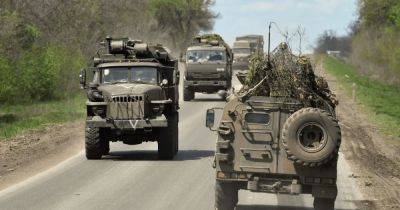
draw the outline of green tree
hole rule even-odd
[[[218,16],[209,9],[215,2],[211,0],[150,0],[149,5],[149,11],[155,18],[161,28],[167,32],[174,44],[174,48],[178,50],[183,50],[188,44],[193,36],[202,31],[207,31],[212,29],[214,23],[214,19]]]

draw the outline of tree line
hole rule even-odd
[[[214,0],[67,0],[1,0],[0,6],[0,103],[15,103],[66,98],[76,93],[79,87],[77,76],[80,68],[91,64],[91,59],[98,47],[98,43],[108,35],[117,37],[126,36],[144,41],[161,43],[172,49],[174,52],[178,52],[186,47],[192,37],[201,31],[213,29],[214,19],[218,16],[209,9],[214,4]]]
[[[400,1],[396,0],[358,0],[358,19],[349,25],[349,35],[341,37],[336,36],[334,32],[330,31],[326,31],[319,37],[315,51],[322,54],[328,50],[338,50],[342,52],[348,62],[354,65],[362,73],[370,76],[374,78],[391,84],[400,85]]]

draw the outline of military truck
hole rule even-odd
[[[184,101],[190,101],[194,99],[196,92],[209,93],[207,94],[217,93],[225,100],[228,92],[231,88],[233,54],[231,49],[225,42],[220,35],[214,34],[207,34],[205,35],[201,35],[194,37],[193,41],[186,51],[185,66],[183,84],[184,82]]]
[[[243,36],[237,37],[235,42],[234,43],[233,47],[234,59],[233,66],[234,70],[248,70],[249,68],[249,59],[251,55],[256,54],[263,54],[264,42],[263,36],[261,35],[245,35],[247,36]]]
[[[258,54],[262,54],[264,50],[264,40],[263,35],[248,35],[244,36],[241,36],[236,38],[236,41],[248,41],[250,44],[251,52],[252,54],[256,53]]]
[[[88,100],[86,104],[87,111],[85,141],[86,159],[99,159],[108,154],[110,141],[121,141],[125,144],[132,145],[140,144],[147,141],[158,141],[158,154],[161,159],[171,159],[178,153],[178,122],[179,118],[178,111],[178,97],[179,73],[176,60],[172,58],[167,49],[158,44],[148,44],[141,41],[127,38],[115,39],[108,36],[94,59],[94,67],[89,69],[93,74],[93,81],[86,85],[87,69],[80,70],[80,83],[82,88],[87,90]]]
[[[244,85],[249,87],[234,95],[223,108],[213,108],[208,110],[206,116],[206,126],[212,130],[218,133],[215,156],[215,206],[217,210],[233,210],[238,201],[238,190],[242,189],[257,192],[294,195],[303,194],[311,194],[314,198],[314,209],[319,210],[333,210],[337,192],[336,180],[337,176],[337,160],[341,137],[340,128],[334,110],[336,102],[326,88],[326,84],[312,74],[310,62],[304,58],[299,58],[279,50],[271,61],[267,61],[262,57],[258,62],[258,71],[250,72],[246,78],[238,78]],[[222,116],[218,125],[214,127],[216,113],[217,109],[222,109]],[[254,78],[250,75],[263,75]],[[255,85],[248,83],[253,79]],[[322,86],[322,89],[314,89],[318,86]],[[314,83],[308,87],[307,83]],[[306,91],[305,87],[311,90]]]
[[[252,54],[252,50],[250,44],[250,42],[246,40],[242,40],[238,41],[235,41],[233,45],[234,60],[233,61],[233,69],[236,70],[248,70],[249,68],[249,61],[250,57]]]

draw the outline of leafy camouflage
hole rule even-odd
[[[251,95],[260,96],[295,98],[302,102],[307,107],[316,107],[331,110],[338,104],[336,97],[329,89],[328,85],[324,78],[315,75],[313,69],[310,59],[305,56],[295,56],[291,51],[289,47],[286,43],[281,43],[271,54],[270,63],[267,58],[261,55],[254,55],[250,60],[250,69],[245,80],[241,74],[238,79],[243,82],[245,86],[244,90],[254,87],[263,80],[263,81],[259,86],[254,89]]]

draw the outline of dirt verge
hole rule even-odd
[[[79,153],[83,148],[84,128],[83,120],[59,125],[49,126],[42,130],[28,133],[9,140],[0,141],[0,190],[5,188],[52,167],[75,154]]]
[[[320,63],[317,67],[317,73],[325,77],[328,81],[331,88],[338,97],[340,104],[338,107],[337,112],[341,124],[343,140],[341,150],[351,165],[354,173],[351,177],[355,179],[364,196],[367,201],[363,203],[360,209],[377,209],[382,210],[391,209],[391,210],[400,208],[400,155],[400,146],[395,144],[391,144],[388,138],[380,134],[378,128],[368,121],[368,114],[362,106],[352,101],[352,99],[346,95],[344,89],[338,83],[334,77],[326,73]]]

